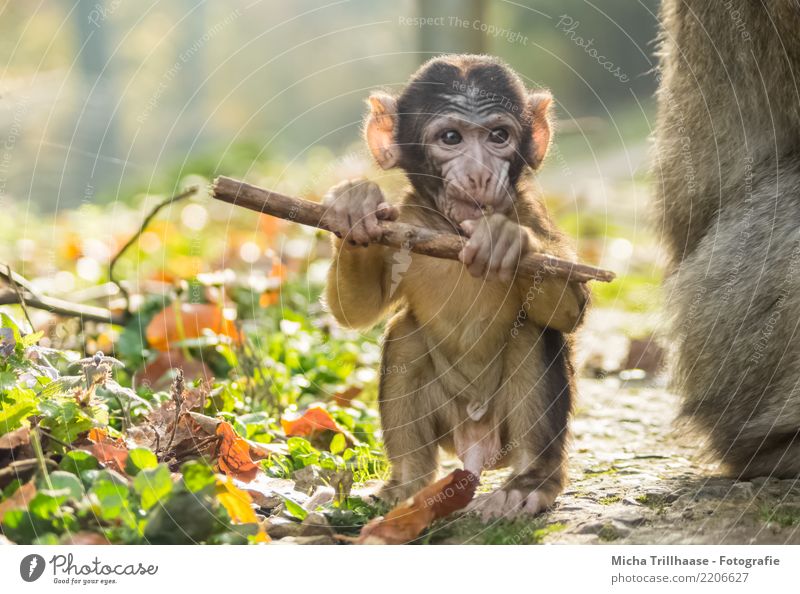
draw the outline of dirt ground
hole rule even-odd
[[[763,478],[740,482],[721,476],[714,462],[702,459],[699,439],[674,424],[679,399],[666,389],[667,379],[662,372],[642,379],[622,379],[615,373],[601,379],[580,379],[578,400],[572,427],[573,438],[570,466],[570,483],[553,508],[533,522],[501,522],[480,527],[476,524],[458,526],[459,519],[440,529],[456,533],[442,538],[442,542],[673,544],[800,544],[800,481]],[[591,319],[583,339],[588,349],[602,347],[604,357],[623,359],[629,348],[627,339],[619,334],[622,327],[631,328],[644,321],[628,315],[603,312]],[[485,473],[481,490],[492,489],[503,482],[506,472]]]

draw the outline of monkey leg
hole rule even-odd
[[[391,477],[380,492],[381,497],[390,501],[399,501],[405,499],[433,481],[438,469],[438,446],[443,435],[441,417],[449,408],[443,389],[437,381],[420,329],[412,314],[402,310],[389,323],[384,343],[379,396],[379,404],[384,441],[387,454],[392,466]]]
[[[568,424],[575,390],[570,356],[570,345],[561,332],[545,328],[538,337],[538,341],[527,332],[514,339],[526,338],[518,343],[509,343],[512,350],[507,365],[505,391],[499,394],[496,413],[499,422],[505,425],[506,442],[503,446],[512,461],[513,473],[504,486],[472,506],[485,518],[519,514],[537,514],[551,506],[565,485],[566,479]]]

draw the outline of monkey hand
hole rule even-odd
[[[368,246],[370,242],[378,242],[382,236],[382,231],[378,220],[396,220],[399,214],[397,207],[386,202],[382,192],[378,185],[370,181],[360,179],[342,182],[330,189],[323,199],[323,204],[328,207],[324,220],[330,230],[351,245]]]
[[[495,213],[479,219],[462,221],[461,226],[469,238],[459,254],[459,260],[467,266],[469,273],[476,277],[498,278],[504,282],[510,282],[513,278],[521,257],[531,250],[534,240],[527,228],[519,225],[502,214]]]

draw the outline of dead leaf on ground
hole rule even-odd
[[[353,399],[359,396],[363,390],[363,387],[352,386],[342,391],[334,394],[334,400],[336,404],[342,407],[347,407],[351,405]]]
[[[30,429],[26,427],[22,427],[18,429],[0,436],[0,449],[11,450],[23,445],[26,445],[30,443]]]
[[[218,479],[216,492],[218,501],[225,508],[233,523],[238,524],[248,524],[250,523],[259,524],[259,530],[256,538],[256,542],[269,542],[270,540],[264,529],[260,524],[253,508],[253,501],[250,495],[246,492],[234,485],[233,481],[229,476],[224,479]]]
[[[31,481],[22,485],[9,497],[0,503],[0,521],[6,512],[16,508],[26,509],[31,500],[33,499],[37,492],[33,479]]]
[[[222,472],[246,482],[253,480],[258,472],[259,466],[254,463],[250,455],[250,445],[238,435],[229,423],[221,421],[216,429],[216,434],[220,437],[218,466]]]
[[[207,382],[213,379],[214,374],[203,361],[197,359],[187,360],[182,351],[178,349],[160,352],[154,360],[148,363],[135,374],[136,385],[148,385],[154,390],[167,388],[172,381],[170,371],[174,369],[182,369],[187,383],[200,378]]]
[[[61,544],[76,545],[109,545],[112,543],[101,534],[86,531],[82,531],[72,534],[68,534],[61,540]]]
[[[110,438],[105,430],[94,428],[89,431],[88,437],[90,444],[86,448],[101,464],[118,472],[125,475],[125,466],[128,455],[128,450],[125,442],[121,439],[114,440]]]
[[[283,415],[281,419],[281,424],[287,437],[291,436],[308,437],[321,431],[328,430],[339,432],[345,432],[322,405],[316,404],[309,406],[303,413],[290,412]]]
[[[465,507],[472,499],[479,480],[477,476],[466,470],[459,469],[420,491],[410,499],[394,508],[384,517],[375,518],[365,525],[355,543],[360,544],[405,544],[415,539],[435,520],[446,516]]]

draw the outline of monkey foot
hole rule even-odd
[[[504,517],[510,518],[519,515],[534,515],[543,511],[553,503],[554,497],[543,490],[534,490],[526,493],[518,489],[501,489],[475,498],[466,510],[479,513],[484,521]]]

